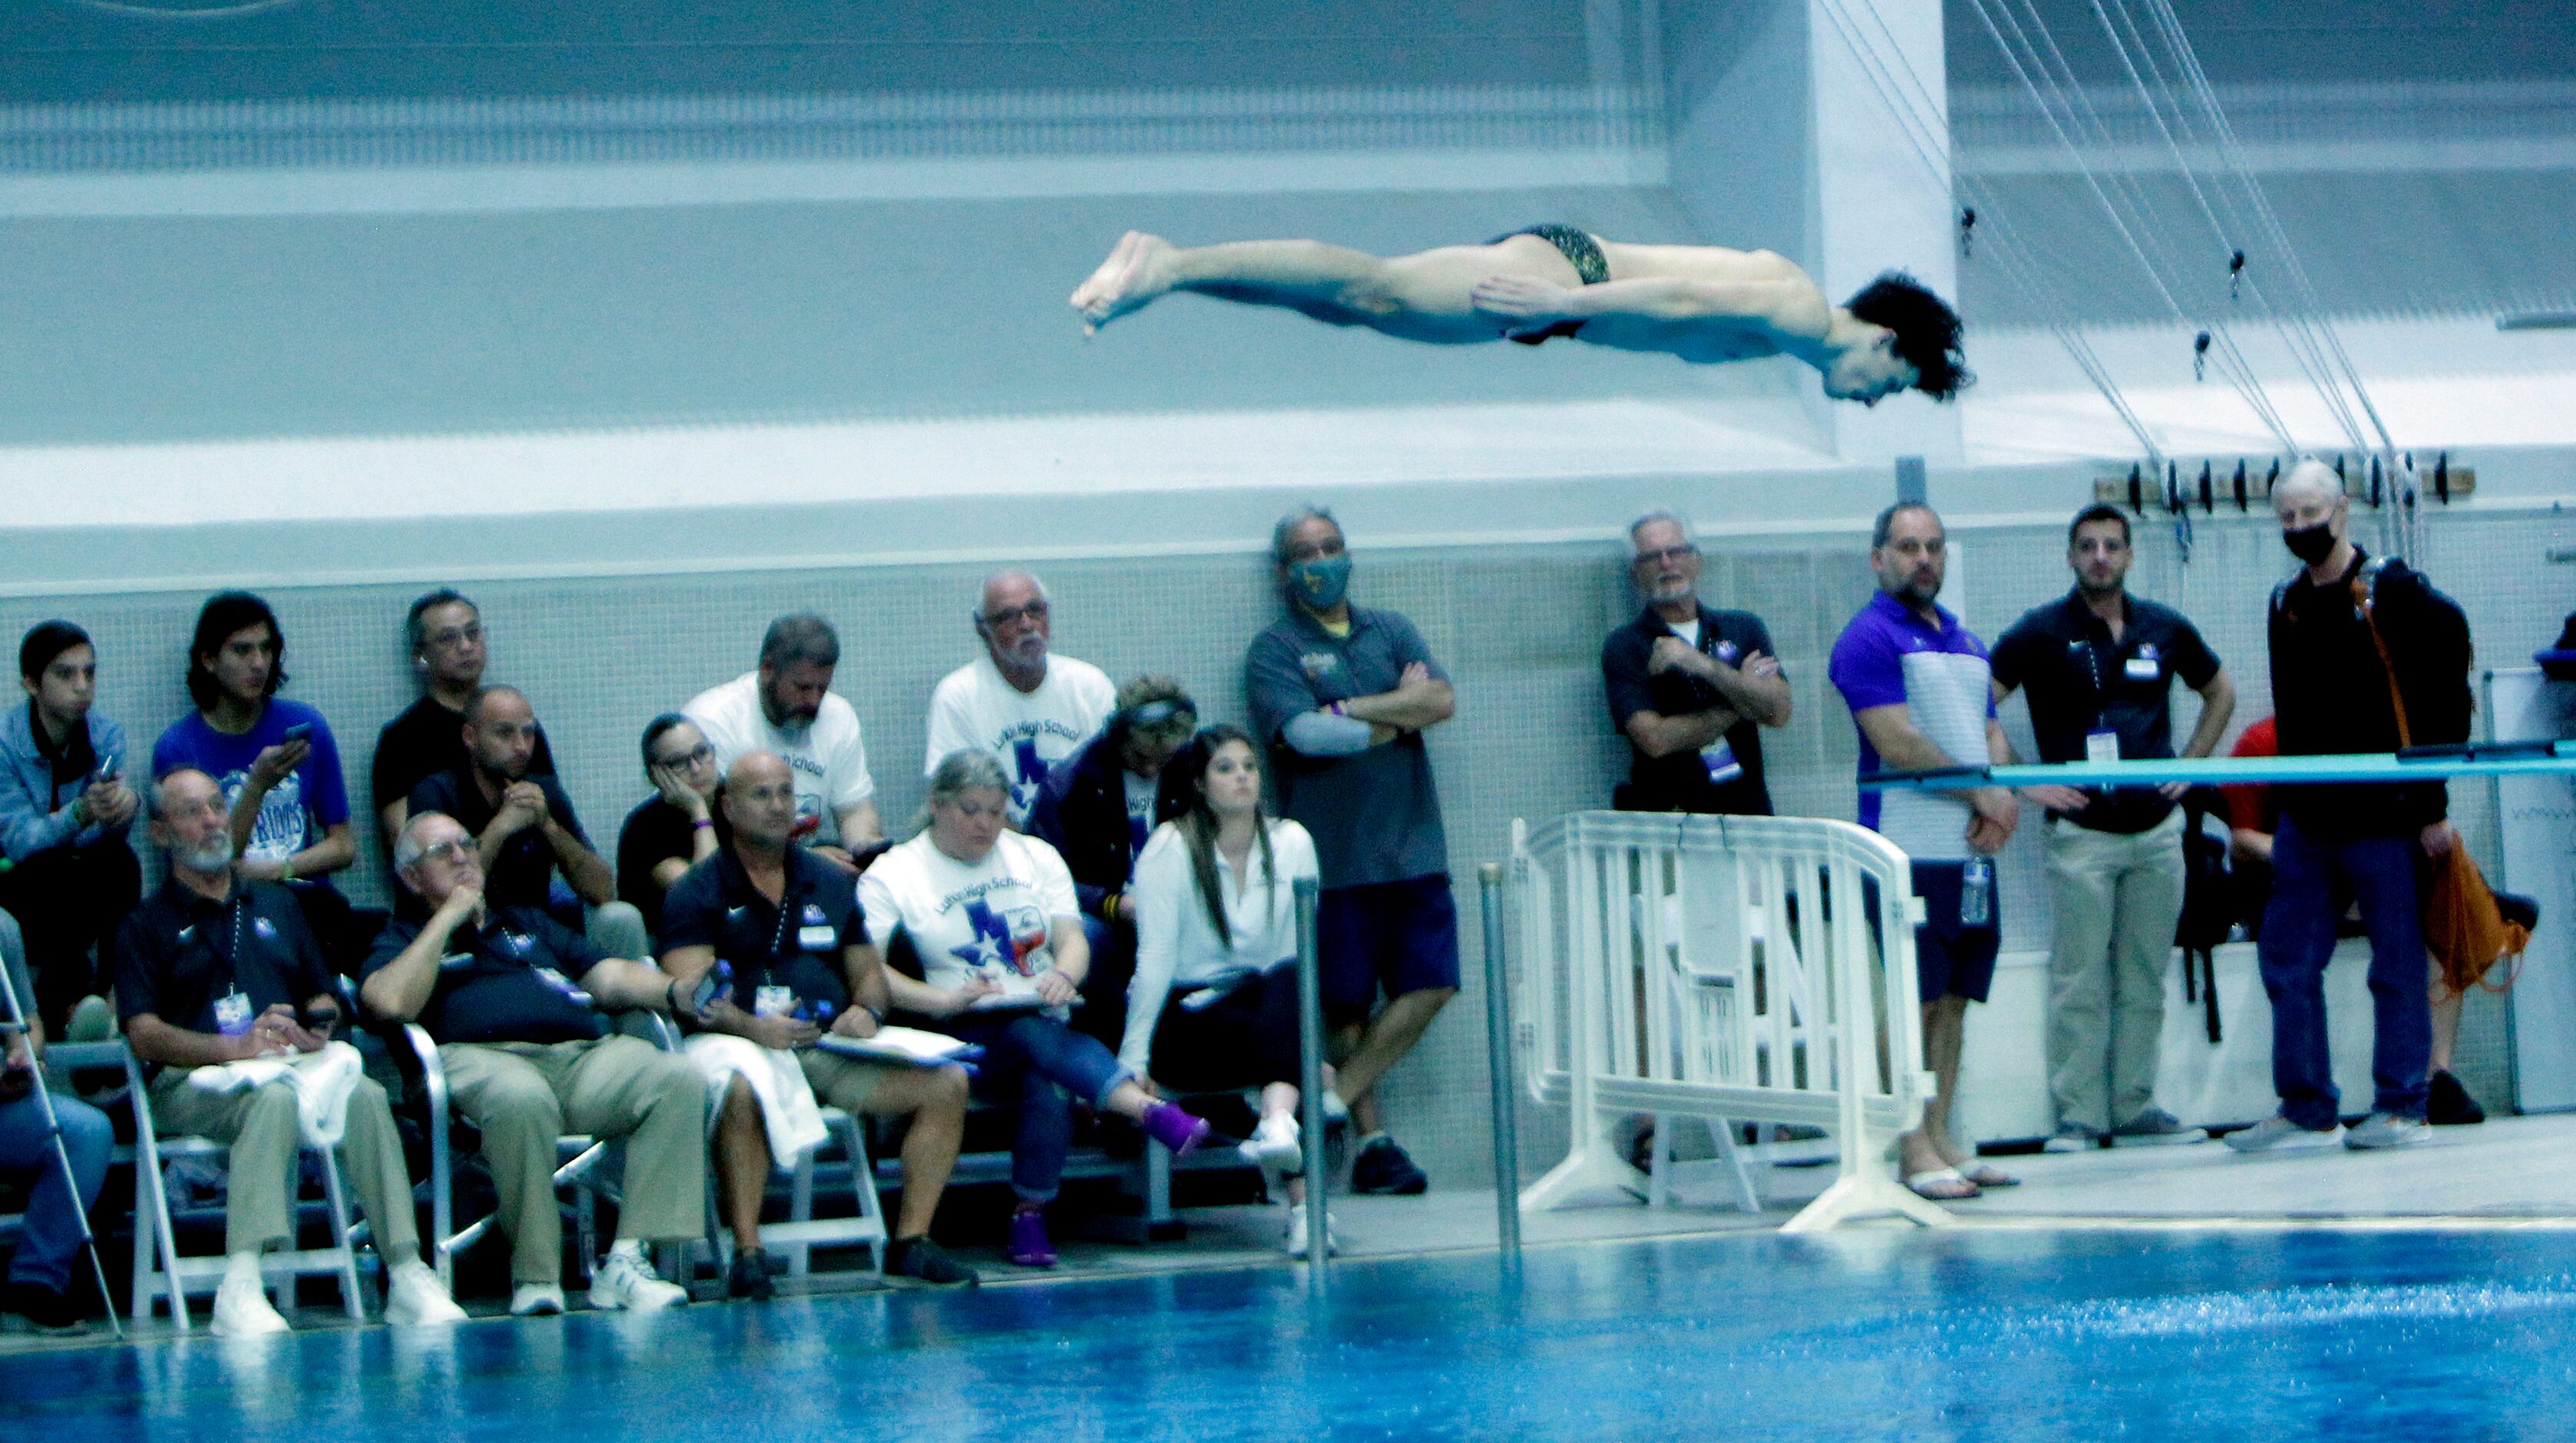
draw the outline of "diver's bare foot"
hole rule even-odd
[[[1084,318],[1086,334],[1160,297],[1171,288],[1168,262],[1176,250],[1169,242],[1153,235],[1131,231],[1124,236],[1103,263],[1070,297],[1070,304]]]

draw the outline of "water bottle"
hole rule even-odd
[[[1990,926],[1992,916],[1993,864],[1985,858],[1971,858],[1963,865],[1960,904],[1960,925],[1970,927]]]

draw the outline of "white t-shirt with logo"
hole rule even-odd
[[[871,799],[876,790],[867,762],[859,721],[851,704],[837,694],[826,693],[814,723],[791,731],[771,724],[761,706],[756,671],[697,695],[682,710],[704,735],[723,768],[753,750],[773,751],[786,760],[794,776],[799,817],[817,819],[814,841],[838,842],[837,813]]]
[[[1009,816],[1015,824],[1024,822],[1051,765],[1069,755],[1100,730],[1116,706],[1116,688],[1097,666],[1055,653],[1037,691],[1024,693],[1009,683],[987,654],[943,678],[934,690],[929,709],[924,776],[931,775],[945,756],[961,749],[992,753],[1011,782]]]
[[[1054,966],[1050,943],[1053,919],[1079,919],[1079,903],[1069,871],[1056,850],[1040,839],[1006,830],[980,863],[961,863],[941,852],[926,831],[882,854],[857,881],[857,896],[871,937],[883,946],[899,928],[910,936],[928,986],[954,990],[979,973],[996,983],[1003,998],[1034,996],[1034,978]]]
[[[1142,777],[1121,768],[1131,847],[1131,860],[1142,852],[1155,826],[1154,813],[1159,790],[1158,779],[1151,777]]]

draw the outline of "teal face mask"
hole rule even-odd
[[[1320,612],[1332,609],[1344,600],[1351,571],[1351,559],[1346,552],[1297,562],[1288,568],[1289,587],[1296,599],[1309,610]]]

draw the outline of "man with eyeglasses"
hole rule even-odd
[[[1620,810],[1769,815],[1773,809],[1765,782],[1760,728],[1783,728],[1791,716],[1791,694],[1766,627],[1754,613],[1710,608],[1699,601],[1700,553],[1681,517],[1658,509],[1631,523],[1629,579],[1647,603],[1634,620],[1612,632],[1603,644],[1601,665],[1611,718],[1632,748],[1631,780],[1613,794]]]
[[[756,670],[696,696],[681,709],[715,751],[719,772],[752,751],[774,752],[787,761],[796,778],[799,801],[794,838],[853,876],[883,846],[884,834],[859,722],[852,704],[829,689],[841,654],[836,629],[818,613],[797,613],[776,618],[764,634]]]
[[[631,810],[621,828],[616,858],[618,898],[637,907],[649,937],[660,938],[663,903],[670,890],[691,867],[718,852],[721,840],[715,799],[724,779],[713,748],[695,724],[679,713],[663,713],[647,723],[641,738],[642,761],[655,792]]]
[[[985,655],[941,679],[930,701],[924,776],[929,776],[952,751],[975,750],[993,754],[1012,785],[1007,818],[1013,828],[1023,828],[1051,769],[1099,731],[1117,705],[1115,688],[1099,667],[1051,651],[1051,601],[1045,587],[1035,576],[1016,570],[998,574],[985,581],[973,623]]]
[[[466,705],[482,686],[490,651],[476,604],[451,588],[439,588],[413,601],[406,622],[413,668],[424,689],[421,698],[381,729],[371,765],[372,794],[387,855],[409,814],[411,792],[422,780],[466,763],[468,750],[461,740]],[[527,767],[530,776],[552,777],[557,771],[546,736],[538,731]]]
[[[687,1300],[685,1289],[658,1277],[644,1251],[646,1243],[696,1241],[704,1224],[706,1089],[698,1068],[684,1056],[608,1030],[601,1010],[672,1010],[673,980],[648,959],[611,957],[537,908],[491,905],[477,841],[455,818],[416,811],[396,841],[396,874],[426,904],[426,922],[398,917],[383,930],[362,972],[360,1000],[387,1023],[418,1022],[436,1043],[454,1107],[480,1133],[480,1150],[493,1175],[500,1229],[511,1240],[512,1316],[563,1312],[561,1224],[554,1185],[558,1139],[569,1132],[626,1140],[622,1201],[613,1248],[588,1291],[592,1308],[654,1310]]]
[[[1085,1004],[1072,1024],[1114,1049],[1123,1041],[1125,999],[1133,968],[1135,928],[1123,905],[1134,862],[1157,823],[1158,783],[1165,767],[1189,742],[1199,722],[1195,704],[1176,678],[1145,674],[1119,687],[1116,709],[1098,737],[1052,768],[1028,818],[1027,831],[1055,848],[1073,876],[1093,959],[1082,986]]]

